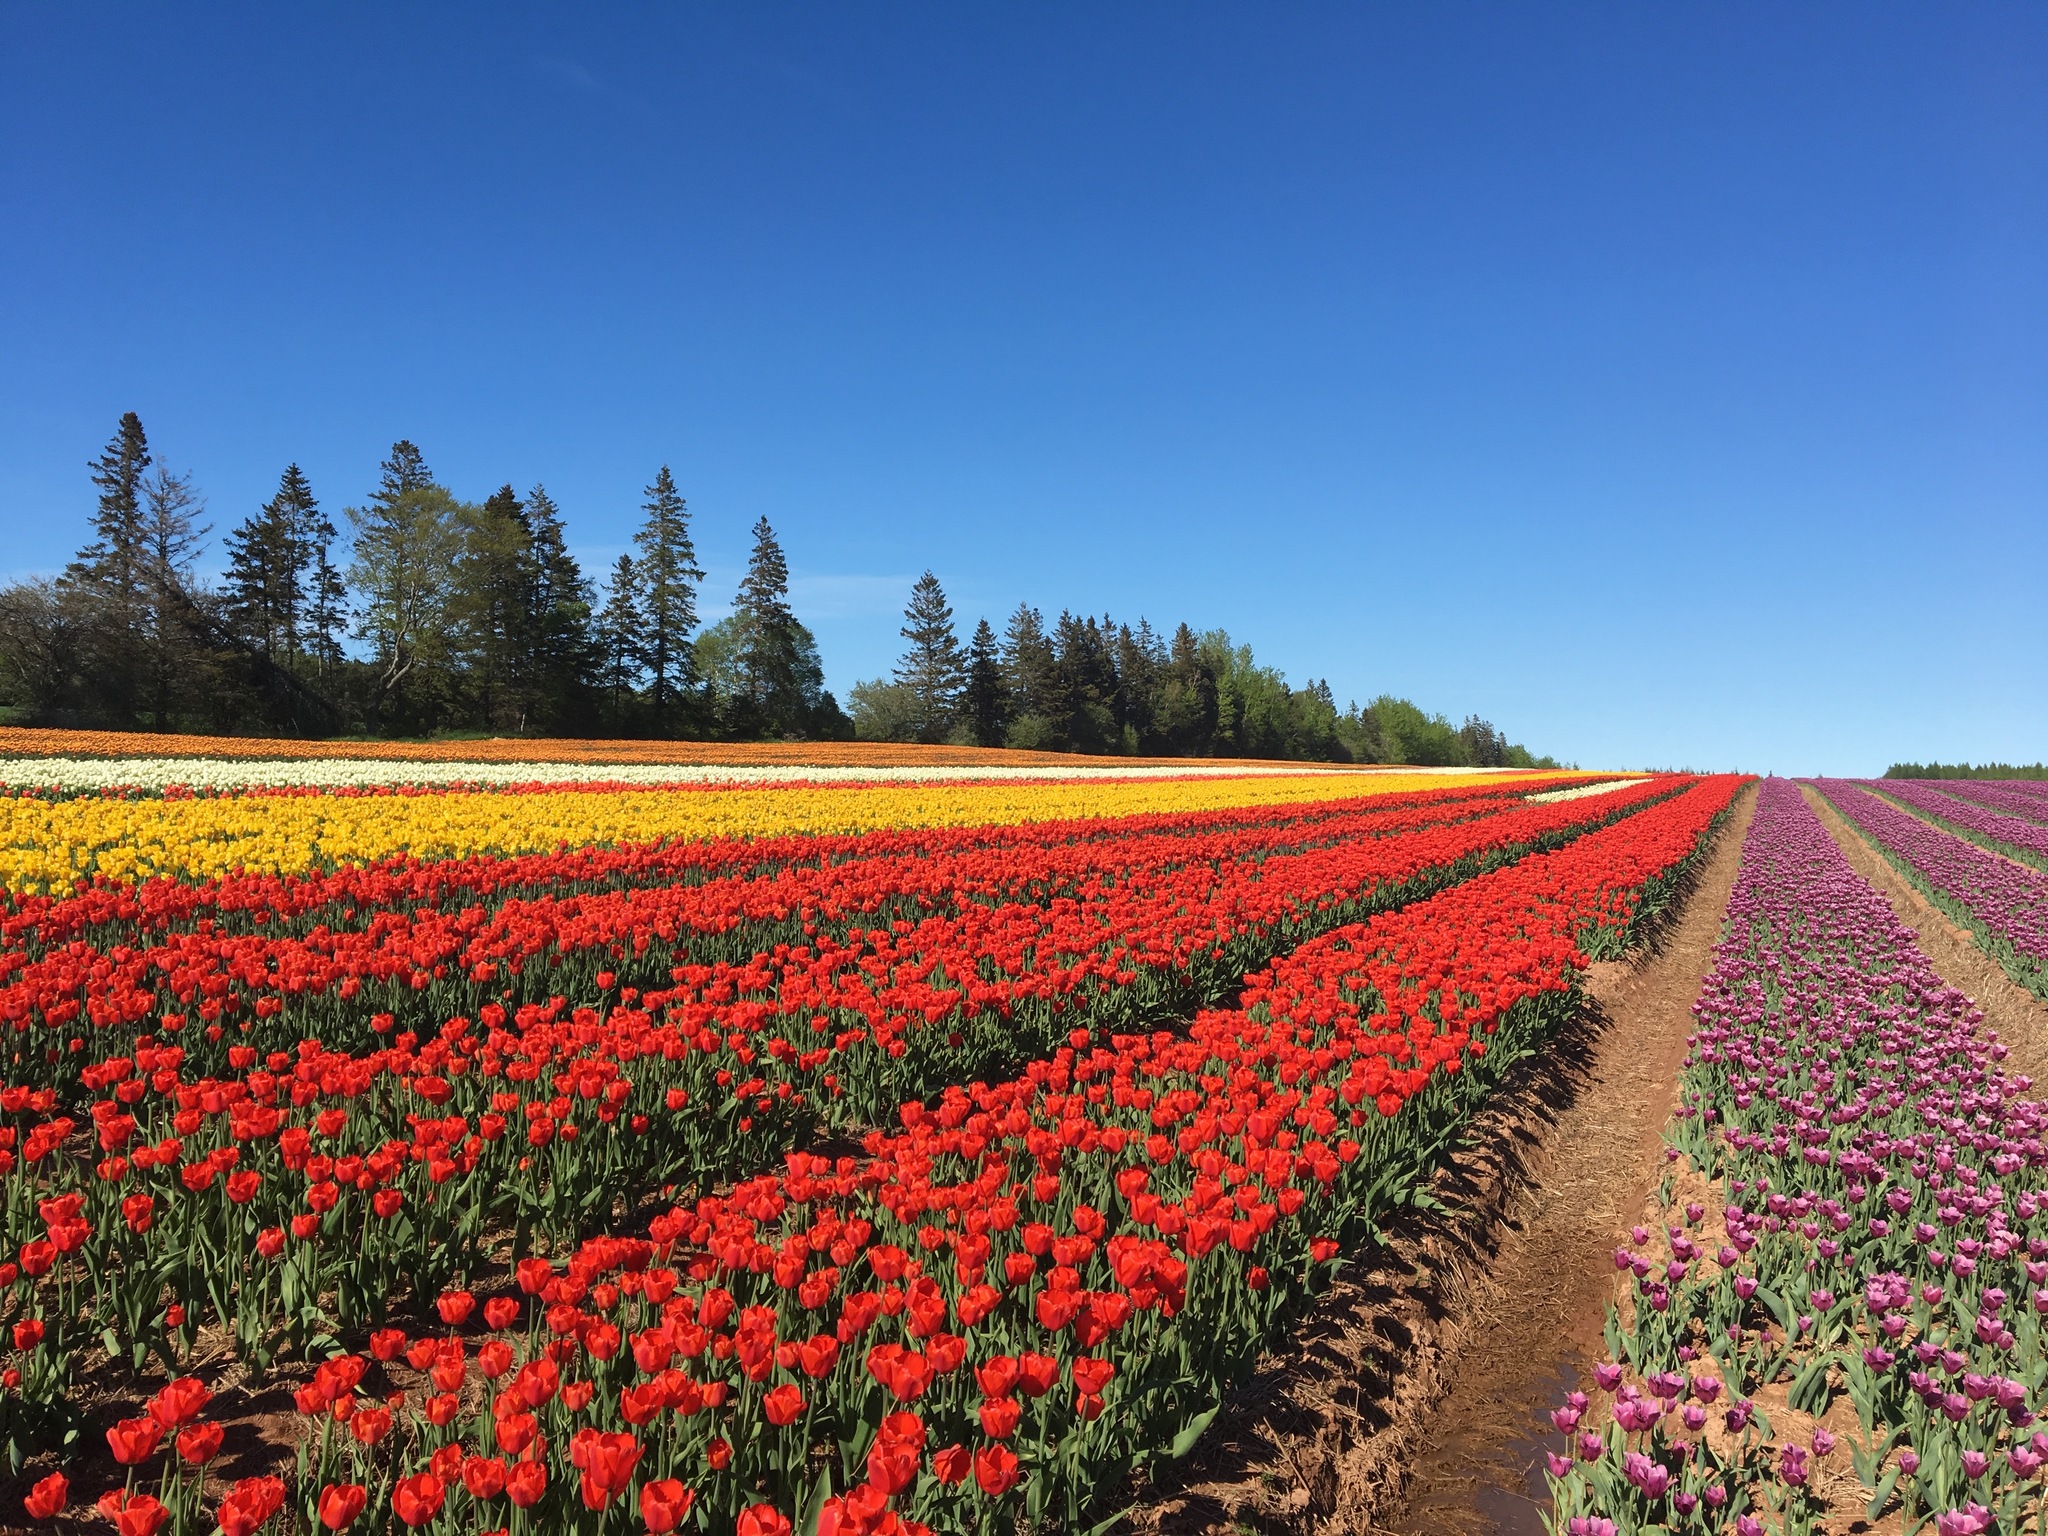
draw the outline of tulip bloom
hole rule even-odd
[[[330,1484],[323,1487],[317,1502],[318,1519],[329,1531],[338,1532],[346,1529],[361,1513],[367,1502],[367,1489],[357,1484]]]

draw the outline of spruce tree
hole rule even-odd
[[[1002,648],[1002,664],[1005,688],[1008,692],[1010,724],[1028,718],[1037,722],[1042,730],[1051,730],[1058,703],[1053,696],[1057,690],[1055,657],[1039,611],[1021,602],[1008,622]]]
[[[468,509],[461,520],[460,547],[449,594],[450,617],[477,723],[486,729],[524,729],[532,701],[526,690],[526,652],[537,617],[532,611],[531,534],[524,505],[508,483],[478,507]]]
[[[372,724],[381,729],[389,714],[418,705],[425,712],[416,723],[432,724],[433,701],[417,698],[419,675],[446,660],[451,634],[448,598],[462,541],[461,520],[465,510],[446,489],[433,482],[416,446],[400,440],[382,467],[380,485],[366,507],[345,509],[355,532],[347,581],[359,600],[355,634],[372,644],[378,680],[371,704]]]
[[[807,690],[803,669],[805,635],[788,604],[788,570],[786,558],[767,518],[760,518],[753,529],[755,544],[735,602],[735,616],[740,620],[739,663],[745,694],[746,729],[783,737],[803,730],[815,701],[816,684]]]
[[[653,485],[647,488],[646,518],[634,541],[641,554],[634,567],[640,583],[639,609],[643,617],[646,664],[651,674],[653,705],[658,720],[665,726],[674,706],[696,678],[689,638],[697,626],[696,585],[705,575],[696,563],[685,500],[676,489],[668,466],[663,464]]]
[[[630,555],[620,554],[604,590],[604,601],[594,623],[594,638],[599,661],[599,679],[606,701],[611,729],[618,730],[626,723],[637,686],[645,671],[647,646],[645,619],[638,594],[642,585],[637,566]]]
[[[987,747],[1002,746],[1007,719],[1007,693],[996,638],[986,618],[979,619],[968,646],[965,679],[961,700],[961,715],[976,745]]]
[[[156,730],[171,730],[186,703],[200,700],[214,659],[207,639],[211,623],[201,606],[191,578],[191,564],[210,530],[195,523],[204,504],[193,491],[189,475],[175,475],[160,465],[142,484],[137,571],[142,593],[142,619],[139,636],[147,706]]]
[[[143,536],[142,488],[144,471],[153,463],[140,417],[132,410],[121,417],[115,435],[101,455],[88,466],[99,492],[98,507],[93,520],[94,536],[71,569],[77,577],[97,588],[103,596],[130,607],[139,599]]]
[[[895,671],[896,682],[909,689],[914,703],[911,724],[914,740],[931,743],[943,742],[951,730],[963,679],[963,658],[953,623],[953,614],[935,574],[928,569],[914,586],[905,614],[906,623],[900,632],[910,643]]]
[[[568,546],[562,516],[542,485],[536,484],[526,498],[525,508],[530,537],[530,595],[531,631],[526,641],[526,669],[535,704],[547,728],[558,729],[574,716],[595,665],[591,627],[592,615],[590,586]]]
[[[316,568],[335,530],[321,512],[301,469],[294,462],[282,473],[276,494],[226,538],[227,566],[225,589],[228,616],[237,634],[271,663],[293,664],[313,647],[310,633]]]
[[[143,473],[153,463],[140,419],[133,411],[123,414],[105,451],[88,466],[99,494],[92,538],[68,567],[57,586],[74,619],[85,705],[91,713],[114,724],[131,722],[142,685],[138,651],[146,618],[143,585]]]

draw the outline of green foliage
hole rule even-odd
[[[1882,777],[1889,779],[2016,779],[2039,780],[2048,779],[2048,764],[2018,765],[1995,763],[1980,765],[1928,763],[1900,763],[1889,766]]]
[[[1062,611],[1050,626],[1039,609],[1020,603],[1000,635],[982,618],[963,648],[942,585],[929,570],[914,584],[902,629],[907,648],[892,677],[855,685],[845,713],[825,687],[817,640],[790,608],[788,558],[764,517],[731,616],[699,632],[699,569],[686,503],[666,465],[647,488],[641,525],[597,592],[569,551],[562,513],[539,484],[521,497],[509,483],[476,504],[439,485],[414,443],[394,443],[371,496],[345,513],[352,546],[340,564],[335,529],[299,466],[287,465],[272,496],[227,535],[221,589],[203,588],[190,569],[205,534],[191,482],[157,466],[139,419],[129,412],[90,469],[97,499],[88,542],[61,578],[0,587],[0,717],[20,723],[326,736],[661,735],[910,741],[1104,754],[1455,765],[1550,766],[1472,715],[1461,728],[1390,695],[1340,713],[1325,681],[1297,688],[1228,635]]]

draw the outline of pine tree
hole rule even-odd
[[[122,415],[115,435],[99,458],[88,465],[100,494],[93,522],[94,537],[70,570],[107,597],[130,608],[139,598],[143,535],[142,488],[144,471],[153,463],[139,416],[131,411]]]
[[[638,570],[630,555],[620,554],[604,590],[604,602],[594,624],[594,637],[599,659],[600,685],[605,693],[611,726],[617,731],[625,720],[646,664],[646,626],[639,598],[641,582]]]
[[[1052,731],[1059,709],[1056,660],[1039,611],[1021,602],[1008,622],[1002,648],[1003,679],[1009,697],[1011,725],[1028,718],[1037,722],[1040,731]]]
[[[1184,622],[1175,629],[1168,658],[1160,674],[1159,701],[1155,718],[1165,751],[1178,756],[1213,756],[1219,708],[1216,676],[1202,654],[1199,639]]]
[[[309,581],[305,645],[316,678],[323,680],[339,670],[344,658],[341,641],[349,626],[349,591],[342,572],[332,564],[327,543],[324,539],[315,546]]]
[[[355,533],[348,582],[360,600],[355,634],[373,645],[378,685],[370,707],[374,726],[405,704],[423,667],[433,667],[445,660],[450,636],[448,598],[454,567],[461,548],[461,506],[446,489],[433,482],[416,447],[401,440],[383,466],[380,486],[366,507],[345,509]]]
[[[142,573],[143,537],[142,474],[153,463],[138,414],[129,411],[120,418],[116,433],[102,454],[88,466],[99,493],[92,538],[68,567],[58,585],[59,594],[74,618],[85,705],[98,717],[123,725],[132,719],[142,685],[138,653],[146,620]]]
[[[910,690],[914,703],[912,721],[913,740],[932,743],[943,742],[950,732],[962,685],[963,659],[953,624],[953,613],[934,574],[928,569],[914,585],[901,634],[911,643],[895,670],[896,681]]]
[[[643,617],[645,654],[652,677],[653,704],[658,720],[666,724],[673,705],[696,679],[689,638],[697,626],[696,585],[705,573],[697,566],[685,501],[675,488],[669,467],[663,464],[653,485],[647,488],[646,519],[634,538],[641,555],[635,567],[641,584],[639,607]]]
[[[978,621],[968,646],[965,680],[961,698],[961,715],[976,745],[991,747],[1003,745],[1008,712],[1008,699],[996,637],[984,617]]]
[[[508,483],[478,507],[467,509],[460,522],[460,548],[449,593],[449,614],[466,683],[475,700],[477,722],[487,730],[507,726],[523,730],[531,702],[524,692],[526,652],[537,616],[532,612],[531,533],[524,505]]]
[[[753,529],[755,544],[735,602],[735,616],[740,620],[739,657],[749,729],[780,736],[801,732],[815,703],[816,681],[803,675],[804,634],[788,603],[788,570],[786,558],[767,518],[761,517]]]
[[[282,474],[277,493],[224,541],[228,558],[225,594],[230,621],[241,638],[273,663],[292,663],[311,648],[309,629],[316,564],[334,535],[333,525],[322,516],[307,480],[294,462]]]
[[[435,482],[420,450],[408,440],[400,440],[393,445],[390,455],[380,467],[380,488],[371,498],[373,503],[392,505],[404,494],[433,486]]]
[[[547,728],[559,728],[575,715],[595,662],[591,629],[591,591],[578,563],[568,549],[562,516],[542,485],[536,484],[526,499],[525,508],[530,537],[531,627],[526,650],[526,673],[534,704]]]
[[[142,592],[143,618],[139,637],[147,700],[156,730],[170,730],[182,704],[199,696],[212,661],[206,641],[208,624],[193,587],[190,567],[209,530],[195,523],[204,503],[194,493],[189,475],[174,475],[160,465],[142,484],[137,572]]]

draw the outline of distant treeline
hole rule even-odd
[[[364,504],[343,509],[346,541],[296,464],[283,470],[275,495],[228,533],[218,583],[194,572],[210,531],[193,481],[156,463],[138,416],[129,412],[90,472],[99,496],[88,542],[60,576],[0,587],[0,708],[20,723],[301,736],[487,734],[791,740],[863,738],[1028,747],[1059,751],[1460,765],[1547,766],[1475,715],[1459,726],[1392,696],[1340,711],[1324,682],[1296,689],[1219,630],[1171,632],[1063,612],[1049,627],[1038,610],[1020,605],[1000,640],[983,620],[963,647],[939,582],[928,572],[913,589],[903,632],[909,646],[893,677],[855,686],[845,711],[826,688],[816,639],[790,609],[788,560],[764,517],[728,618],[699,625],[701,580],[687,505],[665,465],[648,488],[632,550],[595,584],[569,552],[562,513],[541,485],[464,502],[436,480],[414,444],[397,442]]]
[[[940,582],[928,571],[914,587],[902,634],[909,645],[892,678],[855,684],[848,705],[861,738],[1148,756],[1234,757],[1484,766],[1549,766],[1474,715],[1461,728],[1391,695],[1340,711],[1325,681],[1297,689],[1219,629],[1198,633],[1182,623],[1167,638],[1141,618],[1135,625],[1063,611],[1049,627],[1039,609],[1020,603],[1000,639],[982,618],[963,647]]]
[[[2048,764],[2038,763],[2031,765],[1988,764],[1982,765],[1929,763],[1925,764],[1903,763],[1890,766],[1882,777],[1889,779],[2048,779]]]

